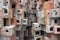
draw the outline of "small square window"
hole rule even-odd
[[[53,31],[53,27],[52,28],[51,26],[50,31]]]
[[[16,4],[12,4],[12,8],[15,8]]]
[[[54,20],[54,23],[57,23],[58,21],[59,20]]]
[[[19,20],[16,21],[19,23]]]
[[[57,28],[57,31],[60,32],[60,28]]]
[[[7,9],[4,9],[4,13],[7,13]]]
[[[37,38],[37,40],[40,40],[40,38]]]
[[[37,30],[36,35],[39,35],[39,31],[38,32]]]
[[[44,35],[44,31],[41,30],[41,35]]]
[[[36,26],[36,28],[37,28],[37,27]]]
[[[20,12],[20,10],[17,10],[17,12]]]
[[[47,1],[49,0],[44,0]]]
[[[8,32],[8,30],[5,31]]]
[[[8,3],[7,1],[6,3]]]

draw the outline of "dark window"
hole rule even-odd
[[[8,30],[5,31],[8,32]]]
[[[36,28],[37,28],[37,27],[36,26]]]
[[[37,40],[40,40],[40,38],[37,38]]]
[[[24,23],[27,21],[23,20],[23,24]]]
[[[59,4],[60,6],[60,1]]]
[[[4,9],[4,13],[7,13],[7,9]]]
[[[51,26],[50,31],[53,31],[53,27],[52,28]]]
[[[17,10],[17,12],[20,12],[20,10]]]
[[[57,28],[57,31],[60,32],[60,28]]]
[[[8,18],[4,18],[4,26],[8,26],[9,25],[9,21]]]
[[[40,10],[40,7],[39,8]]]
[[[32,10],[35,10],[35,8],[32,8]]]
[[[49,0],[44,0],[47,1]]]
[[[57,15],[57,12],[54,14]]]
[[[36,35],[39,35],[39,32],[37,30]]]
[[[39,27],[40,27],[40,26],[39,25]]]
[[[16,21],[19,23],[19,20]]]
[[[36,0],[38,1],[40,0]]]
[[[36,17],[36,14],[34,14],[34,17]]]
[[[27,17],[27,15],[28,14],[24,13],[24,17]]]
[[[44,31],[41,30],[41,35],[44,35]]]
[[[21,2],[21,0],[20,0],[20,4]]]
[[[57,23],[57,20],[54,20],[54,23]]]
[[[29,17],[30,14],[28,13],[24,13],[24,17]]]
[[[12,4],[12,8],[15,8],[16,4]]]
[[[33,1],[36,2],[38,1]]]

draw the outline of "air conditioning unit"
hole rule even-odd
[[[12,26],[6,26],[2,28],[1,33],[2,36],[11,36],[15,34],[15,25],[10,25]]]
[[[46,32],[49,33],[53,33],[53,27],[50,25],[46,25]]]
[[[39,35],[38,37],[34,37],[34,40],[41,40],[41,37]]]
[[[22,25],[28,25],[28,19],[22,19]]]
[[[54,26],[54,34],[60,34],[60,26]]]
[[[34,29],[35,30],[40,30],[40,27],[38,23],[34,23],[32,24]]]
[[[60,17],[60,9],[58,8],[56,9],[52,9],[50,13],[50,17],[53,18]]]

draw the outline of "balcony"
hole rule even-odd
[[[28,25],[28,19],[22,19],[22,25]]]
[[[52,9],[50,13],[50,17],[53,18],[60,18],[60,9]]]
[[[14,30],[15,26],[16,25],[12,25],[10,26],[6,26],[2,28],[1,33],[2,36],[12,36],[15,32],[15,28]]]
[[[33,29],[36,31],[41,30],[39,25],[40,24],[36,23],[31,24],[33,25]]]
[[[54,26],[54,34],[60,34],[60,26]]]
[[[53,28],[55,28],[50,25],[47,25],[46,28],[45,32],[46,31],[48,33],[53,33]]]

